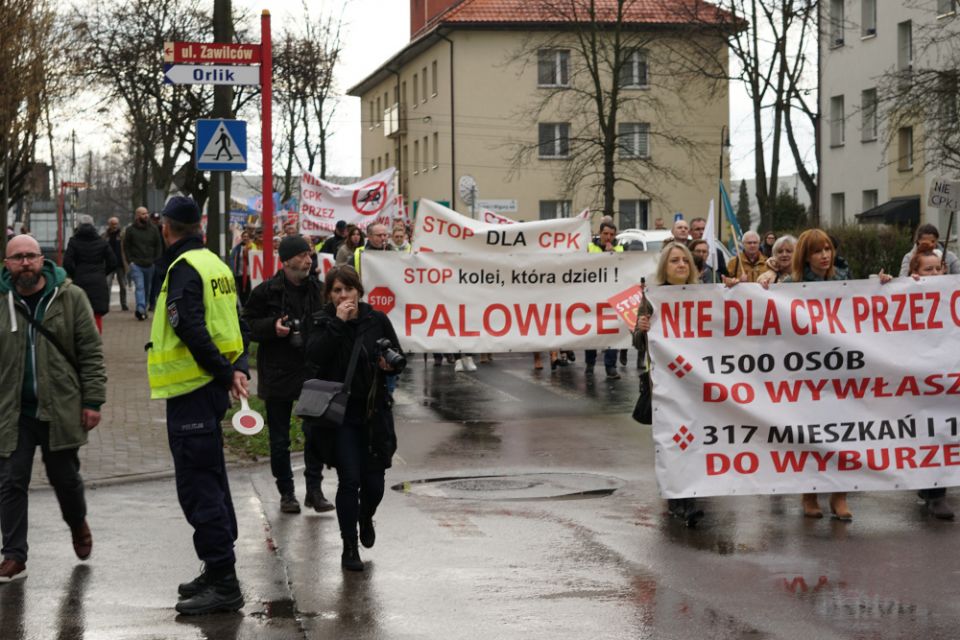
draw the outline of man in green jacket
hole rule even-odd
[[[2,533],[2,561],[0,565],[0,583],[26,578],[28,490],[35,451],[38,445],[63,517],[70,528],[75,554],[84,561],[92,552],[92,536],[87,522],[83,482],[79,472],[78,448],[87,442],[87,433],[100,422],[100,407],[105,401],[106,380],[101,341],[95,325],[92,310],[84,292],[68,280],[64,271],[42,256],[37,240],[24,234],[10,239],[0,276],[0,465],[0,529]]]

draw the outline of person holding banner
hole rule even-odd
[[[326,305],[312,317],[306,352],[308,363],[316,378],[337,382],[345,381],[357,342],[359,348],[343,423],[337,428],[321,428],[307,419],[303,425],[309,439],[322,453],[320,457],[338,470],[336,509],[343,544],[342,569],[361,572],[364,567],[358,552],[358,539],[367,548],[374,546],[375,536],[373,517],[384,493],[384,477],[397,445],[392,412],[392,400],[386,388],[386,374],[399,373],[405,362],[394,328],[386,315],[362,301],[364,291],[359,274],[348,265],[330,269],[325,278]]]
[[[696,269],[693,256],[684,243],[673,242],[666,245],[660,255],[656,275],[656,283],[660,286],[699,284],[699,275]],[[688,527],[694,527],[704,516],[704,511],[697,506],[695,498],[667,499],[669,514],[685,522]],[[635,329],[634,345],[638,350],[641,360],[646,361],[647,357],[645,337],[650,328],[650,315],[639,315]],[[649,416],[652,412],[647,407],[639,407],[639,413]],[[641,395],[641,401],[645,400]]]
[[[617,228],[612,222],[602,221],[600,225],[599,234],[588,246],[588,253],[619,252],[625,251],[623,245],[618,244],[616,237]],[[617,361],[618,351],[614,349],[605,349],[604,354],[604,362],[607,378],[612,380],[621,378],[617,368]],[[592,376],[597,357],[597,351],[592,349],[585,351],[586,368],[585,373]]]
[[[748,231],[743,234],[742,241],[743,251],[739,253],[726,264],[727,271],[731,275],[728,277],[742,282],[757,282],[759,276],[768,270],[765,257],[760,250],[760,237],[755,231]]]
[[[769,270],[759,276],[757,282],[765,286],[771,284],[780,282],[791,273],[793,256],[796,243],[796,238],[791,235],[785,235],[777,239],[774,243],[772,250],[772,256],[766,260]]]
[[[335,261],[337,266],[348,264],[353,258],[354,254],[359,247],[363,245],[364,239],[363,234],[359,227],[351,224],[346,226],[344,241],[340,246],[336,253]]]

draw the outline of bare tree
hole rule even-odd
[[[776,199],[784,134],[801,180],[811,199],[811,216],[818,221],[818,211],[816,151],[812,163],[798,142],[797,130],[799,126],[809,126],[815,133],[819,127],[815,71],[819,0],[716,0],[719,11],[716,19],[706,22],[697,18],[694,12],[700,3],[672,3],[662,0],[676,11],[686,12],[691,22],[697,21],[700,28],[712,30],[719,35],[728,34],[729,53],[735,60],[738,72],[729,79],[742,83],[751,101],[757,202],[760,210],[760,229],[771,229],[772,207]],[[711,48],[701,47],[701,57],[710,56]],[[712,77],[715,63],[703,72]],[[820,143],[815,134],[815,145]]]
[[[960,175],[960,126],[958,122],[960,99],[960,32],[954,20],[936,20],[937,3],[907,0],[904,6],[929,13],[930,20],[913,21],[912,51],[903,53],[899,62],[887,70],[877,79],[878,97],[876,111],[868,116],[883,122],[884,155],[893,163],[912,164],[935,175]],[[902,136],[909,136],[909,140],[900,141]],[[889,154],[890,149],[897,149],[897,153]]]
[[[304,2],[302,18],[295,23],[285,27],[273,50],[275,72],[274,99],[282,119],[279,157],[283,157],[284,173],[279,176],[281,199],[286,201],[293,193],[294,166],[300,171],[318,172],[321,178],[327,178],[327,139],[337,104],[335,94],[334,73],[340,57],[342,16],[313,17]]]
[[[0,230],[7,227],[7,211],[12,203],[20,202],[29,191],[29,176],[35,162],[36,146],[43,124],[43,115],[50,102],[58,99],[61,73],[53,59],[57,46],[58,25],[53,7],[45,0],[8,0],[0,14],[0,41],[2,48],[0,59],[0,76],[3,80],[0,92],[0,191]]]
[[[687,168],[661,162],[651,149],[672,147],[684,152],[692,165],[704,165],[703,143],[690,136],[684,116],[685,106],[709,101],[717,85],[705,81],[700,71],[712,67],[715,78],[725,78],[720,52],[716,50],[708,57],[697,57],[674,29],[654,29],[635,18],[648,4],[633,0],[531,0],[530,9],[545,23],[559,25],[553,30],[532,33],[508,61],[537,65],[539,91],[536,98],[519,117],[539,124],[538,141],[520,140],[512,142],[514,172],[520,171],[534,157],[561,157],[566,159],[561,179],[561,193],[570,194],[582,187],[598,190],[604,213],[613,215],[616,185],[623,184],[655,201],[664,198],[658,187],[666,180],[675,181],[688,174]],[[704,31],[702,46],[720,48],[724,40]],[[656,63],[648,66],[647,52],[657,50]],[[705,11],[715,14],[715,9],[707,4]],[[696,66],[690,66],[690,57],[696,57]],[[558,115],[563,122],[550,124]]]

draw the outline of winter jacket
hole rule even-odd
[[[258,381],[257,394],[261,399],[292,400],[298,399],[303,382],[310,377],[305,355],[306,335],[313,316],[324,305],[323,286],[315,277],[309,277],[298,287],[293,285],[281,270],[269,280],[262,283],[253,290],[243,309],[243,316],[250,328],[252,341],[258,342],[257,363]],[[291,345],[290,336],[278,337],[275,328],[276,319],[286,315],[300,320],[304,346],[297,348]]]
[[[103,233],[101,237],[110,245],[116,259],[117,265],[117,271],[124,271],[126,270],[122,246],[123,237],[124,237],[123,229],[121,227],[116,233],[112,233],[108,230]]]
[[[742,270],[747,276],[749,282],[756,282],[760,275],[769,270],[765,257],[762,253],[758,253],[756,260],[752,262],[741,252],[727,262],[726,269],[730,277],[735,278],[739,278]]]
[[[108,243],[98,235],[92,224],[82,224],[70,240],[64,256],[63,266],[75,285],[79,286],[86,293],[95,314],[103,315],[109,312],[110,294],[105,277],[117,269],[117,262],[115,254]]]
[[[5,390],[0,396],[0,457],[8,457],[17,447],[19,414],[23,408],[21,402],[24,384],[31,386],[30,395],[37,399],[36,418],[50,423],[50,449],[56,451],[77,448],[87,442],[87,434],[81,424],[82,408],[98,409],[106,399],[106,378],[101,342],[86,294],[66,278],[66,273],[49,260],[45,260],[43,267],[46,285],[35,315],[42,325],[54,334],[79,368],[79,374],[74,367],[46,337],[39,335],[15,307],[19,306],[29,314],[29,309],[14,289],[9,271],[5,267],[0,270],[0,297],[6,298],[0,305],[0,389]],[[28,360],[36,363],[35,370],[27,364]]]
[[[355,339],[362,341],[358,362],[352,382],[347,414],[359,417],[361,421],[386,407],[386,389],[384,372],[378,365],[379,351],[375,343],[382,338],[388,338],[396,351],[400,351],[400,345],[393,327],[386,315],[364,302],[360,302],[356,319],[345,322],[338,318],[333,304],[327,303],[313,318],[307,339],[307,358],[313,377],[331,381],[340,382],[344,381]]]
[[[127,226],[124,232],[122,244],[124,253],[129,264],[135,264],[141,267],[150,267],[160,258],[164,250],[162,236],[155,226],[149,221],[142,226],[135,222]]]
[[[946,258],[947,273],[951,275],[960,274],[960,260],[952,251],[947,251]],[[915,248],[908,252],[903,257],[899,274],[900,277],[906,277],[910,275],[909,270],[909,266],[914,254]],[[942,248],[938,245],[936,253],[942,257]]]

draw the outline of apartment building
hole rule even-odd
[[[574,191],[564,181],[575,161],[574,150],[597,118],[587,110],[564,108],[564,99],[544,100],[547,94],[582,91],[585,82],[571,25],[547,16],[537,0],[411,0],[410,43],[347,93],[362,100],[362,168],[365,176],[396,165],[400,190],[412,204],[422,197],[444,202],[466,214],[486,207],[520,220],[573,216],[585,207],[601,209],[604,201],[595,176],[582,180]],[[707,41],[726,70],[726,41],[710,29],[696,35],[677,11],[666,11],[661,0],[634,2],[625,25],[633,35],[645,34],[646,47],[629,50],[619,85],[625,100],[618,118],[617,172],[626,180],[616,185],[614,211],[619,228],[653,228],[656,218],[669,222],[677,211],[689,217],[705,215],[710,199],[716,198],[720,161],[729,177],[727,154],[721,138],[728,121],[727,85],[704,77],[679,77],[666,61],[682,50],[687,58]],[[677,0],[676,7],[710,7],[697,0]],[[599,160],[582,171],[599,172],[603,166]]]
[[[904,108],[905,101],[890,98],[908,87],[918,69],[931,70],[957,64],[934,41],[958,33],[956,0],[831,0],[821,3],[820,70],[820,207],[823,224],[836,225],[857,222],[904,223],[933,223],[945,231],[948,213],[926,208],[926,196],[930,183],[944,172],[931,161],[938,125],[928,118],[938,111],[935,104],[924,116],[910,117],[908,121],[893,117],[894,110]]]

